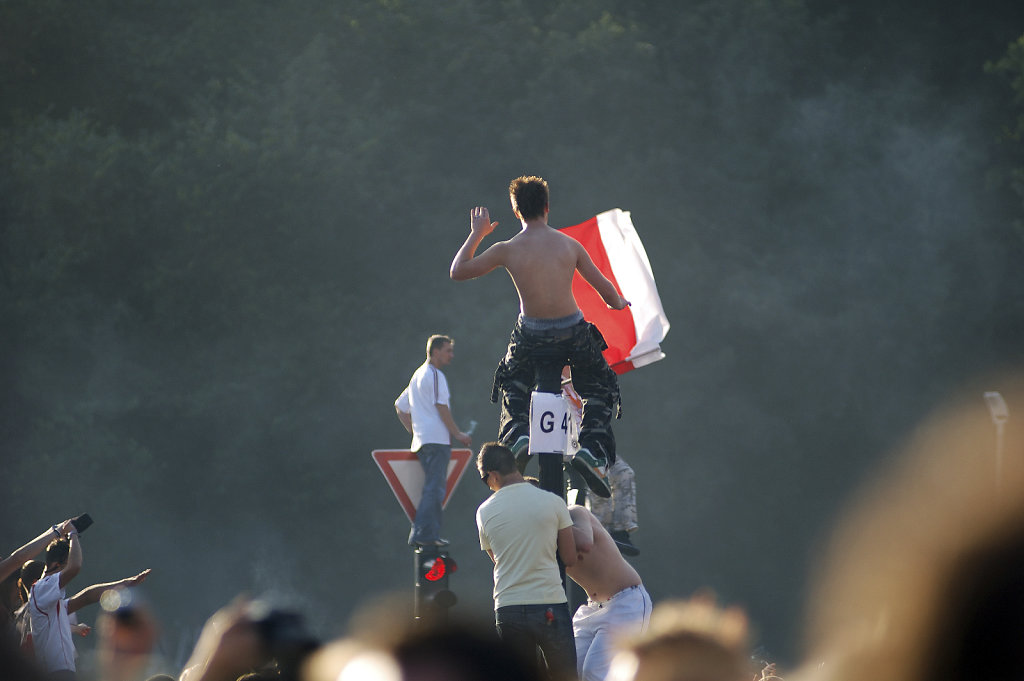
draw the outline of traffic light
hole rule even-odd
[[[437,547],[418,547],[415,551],[415,596],[414,619],[418,621],[429,619],[445,620],[447,616],[447,609],[456,603],[456,596],[449,588],[449,576],[457,570],[456,562],[444,551]]]

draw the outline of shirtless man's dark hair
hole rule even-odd
[[[522,176],[515,179],[510,183],[509,192],[513,210],[520,219],[527,220],[543,217],[548,208],[549,200],[549,194],[548,183],[541,178],[534,176]]]

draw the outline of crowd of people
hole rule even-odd
[[[833,533],[833,543],[810,590],[803,661],[785,672],[751,656],[750,626],[742,609],[717,605],[711,596],[654,602],[646,630],[625,632],[608,640],[606,681],[831,681],[940,681],[981,678],[996,681],[1021,678],[1024,668],[1019,642],[1024,632],[1024,430],[1011,420],[1005,434],[1005,458],[1000,467],[994,466],[992,427],[977,405],[967,400],[941,413],[922,427],[904,452],[878,473],[876,482],[867,485]],[[93,635],[99,654],[95,681],[254,681],[266,679],[308,681],[466,679],[576,679],[579,671],[567,665],[546,671],[535,654],[501,636],[491,625],[453,615],[446,621],[416,626],[405,607],[383,606],[353,621],[347,637],[322,644],[288,619],[240,599],[211,616],[187,664],[157,677],[147,659],[154,653],[158,627],[154,615],[125,620],[122,595],[131,594],[149,571],[118,581],[90,586],[70,598],[58,596],[81,564],[81,537],[68,519],[53,526],[0,561],[4,618],[0,647],[2,678],[18,681],[74,678],[74,667],[53,664],[51,651],[72,636],[72,614],[89,603],[101,602]],[[588,573],[587,561],[616,567],[609,589],[642,584],[631,570],[624,570],[603,526],[581,507],[558,508],[559,498],[522,480],[508,449],[494,442],[477,461],[488,485],[500,494],[505,485],[551,510],[555,536],[563,530],[567,574],[598,595],[597,604],[616,600],[599,592],[606,575]],[[509,541],[489,528],[501,511],[483,508],[482,531],[499,560]],[[23,609],[25,604],[51,613],[52,623],[34,617],[28,627],[32,642],[26,649]],[[1024,404],[1024,380],[1004,390],[1009,404]],[[591,619],[596,604],[559,617]],[[606,647],[595,635],[588,647]],[[546,606],[538,619],[548,622]]]
[[[0,570],[1,598],[4,617],[3,648],[13,670],[23,670],[27,675],[36,672],[53,681],[72,681],[77,678],[77,653],[73,636],[88,636],[93,628],[78,621],[77,613],[85,607],[99,603],[101,598],[124,592],[142,583],[151,571],[147,569],[133,576],[110,582],[92,584],[69,598],[65,590],[82,569],[83,553],[81,534],[92,522],[87,513],[54,525],[1,561]]]

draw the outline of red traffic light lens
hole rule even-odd
[[[432,564],[424,576],[425,579],[429,581],[438,581],[445,577],[447,573],[447,567],[443,557],[437,557],[432,561]]]

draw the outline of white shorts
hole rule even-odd
[[[621,635],[646,631],[651,616],[652,600],[641,583],[619,591],[606,601],[591,601],[579,607],[573,617],[573,629],[576,643],[578,675],[582,681],[603,681],[608,671],[615,641]]]

